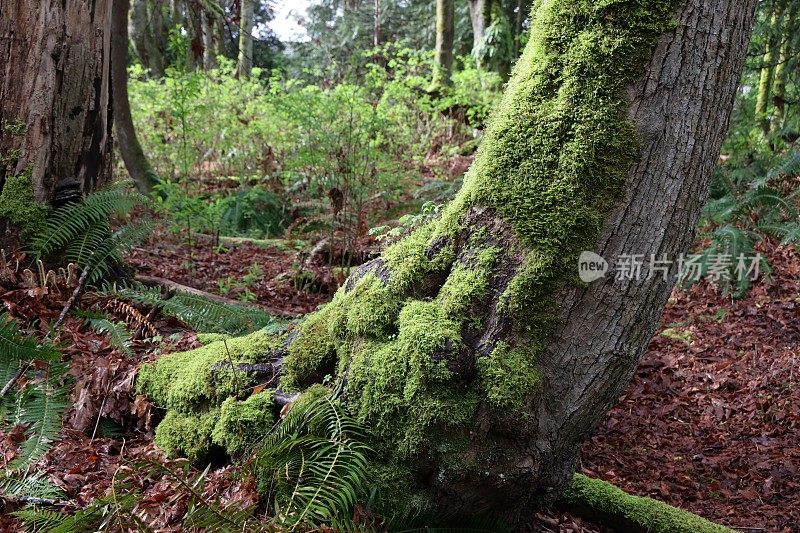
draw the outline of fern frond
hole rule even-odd
[[[60,357],[60,353],[51,345],[47,343],[39,343],[34,337],[21,335],[18,325],[5,313],[0,313],[0,362],[11,360],[26,360],[57,361]]]
[[[87,320],[91,328],[101,334],[107,335],[111,345],[119,349],[126,354],[131,354],[130,348],[131,338],[130,334],[125,327],[125,324],[121,322],[113,322],[105,318],[92,318]]]
[[[265,479],[274,479],[278,485],[291,486],[289,493],[275,501],[276,508],[281,509],[278,519],[282,525],[295,526],[304,522],[314,524],[349,515],[353,506],[364,492],[369,475],[367,456],[371,450],[366,444],[367,432],[365,428],[346,415],[340,403],[325,397],[296,407],[290,411],[285,420],[266,437],[257,458],[257,465]]]
[[[282,321],[276,319],[264,311],[254,307],[219,303],[200,296],[178,291],[168,298],[163,298],[160,289],[149,287],[136,283],[123,287],[107,286],[93,294],[137,302],[141,304],[158,307],[163,314],[177,318],[198,331],[236,334],[264,328],[271,328],[278,333],[285,325]]]
[[[41,257],[62,249],[70,242],[82,236],[86,229],[108,220],[111,216],[129,213],[136,205],[144,205],[147,201],[147,197],[141,194],[117,188],[108,188],[93,193],[80,202],[69,203],[55,210],[48,219],[46,230],[32,240],[31,249],[36,257]]]
[[[49,448],[61,429],[63,415],[68,406],[67,398],[69,386],[55,386],[50,380],[46,380],[36,386],[29,386],[24,389],[17,400],[18,407],[12,418],[14,425],[29,425],[26,433],[27,437],[20,447],[20,453],[6,467],[11,470],[22,470],[36,462]]]
[[[11,477],[0,479],[0,495],[10,496],[49,499],[55,500],[64,498],[65,496],[62,490],[47,479],[45,474],[38,472],[19,479]]]

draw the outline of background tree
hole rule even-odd
[[[104,0],[93,2],[47,2],[47,8],[37,1],[1,0],[0,34],[4,37],[2,54],[6,71],[18,74],[4,77],[0,83],[0,185],[0,214],[5,224],[2,246],[9,249],[17,239],[19,229],[30,235],[43,221],[42,204],[78,199],[109,179],[112,136],[110,46],[111,2]]]
[[[255,0],[240,0],[239,37],[239,43],[237,65],[237,75],[244,78],[248,78],[252,69],[253,61],[253,40],[252,33],[254,22],[254,8]]]
[[[539,2],[532,23],[531,36],[458,195],[437,218],[385,250],[381,256],[355,270],[327,306],[308,317],[282,346],[270,352],[270,367],[281,369],[283,390],[306,390],[332,376],[345,409],[374,431],[378,456],[375,470],[390,505],[419,505],[428,495],[443,512],[472,514],[491,509],[518,518],[569,482],[576,468],[578,448],[626,386],[651,336],[674,283],[674,276],[611,276],[587,286],[575,280],[580,252],[591,249],[611,260],[630,254],[675,259],[688,248],[726,129],[744,59],[756,1],[652,0],[613,2]],[[181,366],[166,358],[139,373],[139,386],[161,405],[186,394],[181,376],[197,374],[196,364],[214,364],[208,353],[219,347],[218,362],[246,357],[249,343],[281,345],[261,331],[228,350],[222,343],[180,355]],[[161,424],[162,435],[176,428]]]
[[[113,111],[115,130],[120,151],[127,170],[140,192],[149,194],[158,180],[138,140],[132,119],[128,93],[128,22],[129,0],[116,0],[112,15],[111,32],[114,37],[111,41],[111,59],[113,102]]]
[[[453,65],[454,25],[454,0],[437,0],[436,7],[436,35],[435,54],[433,78],[433,86],[446,85],[450,84]]]

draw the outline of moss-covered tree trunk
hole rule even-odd
[[[380,501],[402,513],[427,505],[458,514],[490,510],[520,517],[564,486],[577,468],[578,448],[625,388],[654,331],[675,280],[678,255],[687,251],[727,125],[753,21],[756,0],[627,0],[613,1],[543,0],[535,3],[530,41],[516,65],[501,105],[495,112],[461,191],[438,218],[384,251],[381,257],[358,268],[326,307],[312,314],[287,339],[275,339],[264,333],[167,357],[139,372],[138,388],[171,412],[158,429],[156,441],[173,453],[196,453],[215,443],[226,446],[226,423],[236,405],[224,399],[250,383],[240,374],[237,381],[225,370],[231,363],[257,362],[262,372],[280,374],[282,392],[303,391],[331,376],[336,394],[349,412],[373,430],[377,455],[372,462]],[[578,280],[578,257],[586,249],[611,260],[627,255],[674,260],[669,273],[617,279],[612,273],[587,285]]]
[[[63,2],[55,0],[0,0],[0,52],[3,73],[0,77],[0,212],[3,223],[2,245],[7,248],[18,241],[19,231],[32,233],[42,221],[41,204],[79,198],[109,178],[111,150],[110,43],[111,2],[107,0],[91,2]]]

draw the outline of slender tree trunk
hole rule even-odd
[[[210,11],[203,12],[202,29],[204,49],[203,65],[206,70],[217,68],[218,66],[217,56],[221,54],[220,47],[220,32],[218,28],[221,22],[216,14]]]
[[[436,39],[434,69],[432,86],[450,85],[453,62],[454,30],[454,0],[437,0],[436,9]]]
[[[763,65],[761,69],[756,102],[755,113],[756,119],[760,123],[762,131],[767,135],[770,129],[770,120],[768,114],[768,106],[775,74],[776,50],[778,46],[778,40],[780,37],[781,11],[777,5],[773,5],[770,20],[769,34],[763,59]]]
[[[114,36],[111,43],[111,62],[114,124],[120,151],[127,170],[136,185],[137,189],[143,193],[149,194],[158,180],[144,153],[137,137],[131,115],[128,91],[127,61],[128,55],[127,15],[129,8],[129,0],[115,0],[111,26],[111,31]]]
[[[467,0],[473,35],[473,50],[477,49],[482,42],[485,34],[485,31],[489,24],[490,16],[490,9],[492,0]]]
[[[0,212],[5,220],[3,246],[15,241],[15,226],[22,223],[26,213],[19,213],[13,204],[23,198],[12,198],[13,193],[27,195],[30,201],[58,203],[82,197],[109,178],[110,172],[112,116],[110,94],[110,42],[111,2],[107,0],[92,2],[64,2],[53,0],[0,0],[0,55],[3,59],[0,82],[0,155],[3,163],[0,167]],[[35,211],[35,205],[30,203],[31,212]]]
[[[241,0],[239,31],[239,47],[237,67],[237,76],[244,78],[249,78],[252,68],[253,42],[252,35],[252,31],[254,23],[254,4],[255,0]]]
[[[251,357],[281,376],[281,391],[303,390],[334,375],[336,394],[349,412],[373,430],[378,499],[396,510],[410,512],[426,497],[442,512],[474,514],[489,510],[523,520],[540,501],[550,499],[570,480],[577,467],[578,449],[627,385],[653,333],[675,281],[679,255],[688,249],[727,127],[755,13],[756,0],[625,0],[621,2],[537,2],[529,44],[515,67],[500,107],[494,113],[461,191],[439,216],[355,271],[326,307],[310,315],[277,349],[256,355],[221,343],[198,352],[169,356],[140,372],[139,387],[159,404],[181,413],[210,412],[209,385],[196,379],[197,365],[209,365],[209,351],[218,349],[218,363]],[[644,267],[640,275],[608,275],[587,285],[577,280],[579,256],[592,250],[613,263],[631,255],[672,261],[668,276]],[[269,343],[264,332],[239,342]]]
[[[529,2],[526,0],[517,0],[516,5],[516,11],[513,19],[514,23],[513,34],[514,32],[513,57],[515,60],[519,57],[521,50],[521,39],[523,35],[523,29],[524,23],[529,13]]]
[[[381,5],[380,0],[374,0],[373,18],[374,22],[373,33],[373,46],[378,47],[381,43]]]
[[[152,6],[152,12],[148,11],[148,0],[133,0],[130,21],[130,34],[134,49],[142,66],[149,70],[154,77],[163,77],[165,72],[164,61],[165,44],[159,45],[158,33],[163,25],[163,20],[161,16],[161,8],[157,3]]]
[[[773,118],[770,125],[772,129],[778,129],[784,126],[786,116],[786,86],[789,70],[789,63],[791,62],[795,52],[793,47],[794,41],[794,32],[797,26],[795,21],[800,7],[800,2],[792,2],[787,15],[783,22],[780,38],[780,50],[774,76],[773,93],[772,98],[774,109]]]

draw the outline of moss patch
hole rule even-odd
[[[220,408],[220,415],[214,426],[211,436],[213,442],[223,447],[230,455],[238,456],[251,449],[258,439],[270,429],[275,420],[273,413],[274,409],[273,391],[265,391],[248,397],[245,401],[239,401],[233,398],[225,399]]]
[[[650,498],[630,495],[613,485],[601,480],[589,478],[581,474],[576,474],[570,486],[562,493],[561,501],[571,508],[575,508],[606,520],[611,524],[624,524],[626,530],[631,528],[656,533],[734,533],[731,529],[711,522],[694,514]]]
[[[513,349],[502,341],[493,351],[490,356],[478,359],[478,378],[488,403],[494,407],[504,409],[516,409],[521,406],[525,397],[534,393],[539,380],[539,375],[536,368],[535,359],[535,351],[525,344],[522,348]]]
[[[46,205],[36,202],[34,195],[30,177],[30,170],[19,175],[7,177],[0,195],[0,217],[9,221],[20,228],[20,234],[23,240],[29,239],[43,230],[49,209]]]
[[[258,331],[246,336],[215,342],[198,349],[163,356],[154,363],[144,365],[137,374],[136,386],[138,393],[147,395],[157,406],[185,413],[210,405],[218,406],[227,398],[241,393],[244,385],[245,373],[235,372],[230,368],[230,360],[234,365],[256,362],[281,345],[282,339],[264,331]]]
[[[154,442],[170,457],[176,457],[180,456],[187,457],[195,461],[201,461],[207,457],[212,445],[211,435],[219,416],[219,409],[214,409],[197,414],[184,413],[172,410],[168,411],[166,415],[157,428]]]

